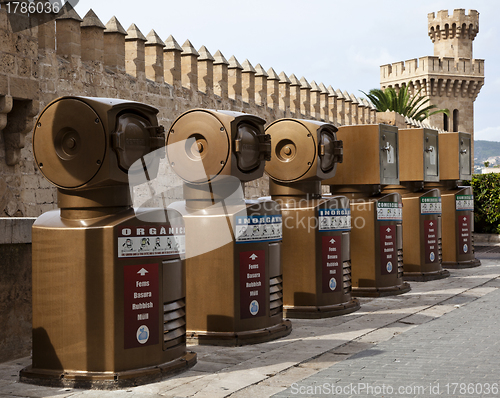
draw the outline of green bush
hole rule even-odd
[[[474,200],[474,216],[475,224],[474,226],[475,232],[484,233],[493,233],[500,234],[500,173],[490,173],[486,174],[473,175],[472,182],[465,184],[473,186]]]

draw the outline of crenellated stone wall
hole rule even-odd
[[[436,16],[434,12],[428,14],[428,34],[434,45],[434,55],[440,57],[467,58],[472,60],[472,43],[476,36],[479,30],[479,13],[475,10],[470,10],[467,15],[464,9],[455,9],[450,17],[447,10],[438,11]]]
[[[431,103],[441,109],[445,108],[451,112],[449,117],[438,114],[431,116],[429,122],[441,129],[448,131],[462,131],[474,134],[474,103],[484,83],[484,59],[473,59],[473,41],[479,30],[479,13],[475,10],[469,10],[468,14],[462,9],[455,9],[450,16],[446,10],[428,14],[428,34],[434,45],[434,55],[380,66],[380,85],[382,89],[393,87],[397,90],[403,86],[408,86],[410,93],[414,94],[420,90],[420,94],[429,98]]]
[[[56,206],[56,189],[43,178],[34,164],[31,137],[35,116],[51,101],[63,95],[109,97],[140,101],[159,108],[159,121],[167,129],[181,113],[195,107],[232,110],[258,115],[269,123],[281,117],[296,117],[328,121],[336,125],[376,123],[376,112],[370,104],[331,86],[291,74],[277,73],[271,68],[265,69],[259,64],[253,66],[248,59],[241,63],[233,56],[228,59],[218,50],[212,55],[204,45],[197,51],[188,39],[181,47],[171,35],[164,42],[153,29],[145,36],[134,23],[126,31],[115,16],[105,26],[91,9],[82,19],[73,9],[69,8],[55,20],[15,33],[12,25],[13,17],[7,18],[4,7],[0,13],[0,216],[24,216],[35,217]],[[268,183],[265,177],[261,180],[247,183],[246,197],[266,196]],[[165,167],[162,185],[180,185],[180,180]],[[173,199],[180,199],[180,189],[169,190]]]

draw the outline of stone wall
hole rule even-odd
[[[167,129],[181,113],[195,107],[232,110],[255,114],[270,122],[283,117],[295,117],[328,121],[337,125],[372,123],[376,122],[375,110],[366,102],[338,89],[281,72],[279,76],[271,67],[267,71],[259,64],[254,67],[247,59],[242,64],[233,56],[227,60],[219,50],[213,56],[204,45],[197,51],[188,40],[181,47],[171,35],[163,42],[153,30],[145,37],[134,23],[126,32],[114,16],[105,26],[91,9],[83,19],[72,9],[67,9],[57,19],[16,33],[12,24],[13,18],[7,18],[5,9],[0,9],[0,131],[0,216],[36,216],[55,207],[56,199],[55,188],[43,178],[34,163],[31,140],[34,117],[51,101],[64,95],[81,96],[112,97],[143,102],[158,108],[160,122]],[[246,196],[251,197],[267,194],[267,179],[247,183]],[[179,179],[167,170],[160,177],[162,186],[180,185]],[[180,199],[180,188],[170,191],[175,199]]]
[[[15,218],[0,218],[0,323],[2,327],[0,335],[0,362],[2,362],[29,355],[31,350],[32,311],[31,276],[31,227],[35,218]]]

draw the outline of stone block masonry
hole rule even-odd
[[[32,316],[31,305],[31,228],[35,218],[13,217],[0,218],[0,256],[1,260],[0,267],[1,274],[0,283],[0,322],[2,326],[2,333],[0,333],[0,363],[8,360],[30,354],[31,348],[31,320]]]
[[[233,56],[227,60],[219,50],[212,55],[204,45],[197,51],[188,39],[181,47],[172,36],[162,40],[153,29],[146,37],[134,23],[126,30],[115,16],[105,25],[91,9],[82,19],[72,8],[68,7],[55,20],[17,32],[12,28],[16,18],[7,17],[5,8],[0,9],[0,117],[0,216],[35,217],[45,211],[56,207],[55,190],[41,175],[34,162],[31,140],[34,118],[51,101],[64,95],[108,97],[144,102],[160,109],[159,121],[167,129],[181,113],[196,107],[239,111],[257,115],[270,122],[283,117],[294,117],[321,120],[339,125],[349,123],[376,123],[376,110],[347,94],[339,96],[333,87],[290,74],[290,79],[283,71],[278,75],[271,67],[266,71],[259,63],[254,67],[248,59],[241,63]],[[268,188],[265,180],[246,183],[248,197],[268,195]],[[179,183],[167,168],[166,174],[160,176],[160,185]],[[179,196],[171,200],[181,199],[181,189],[173,189]],[[347,108],[354,117],[347,117],[343,114]],[[19,15],[20,23],[26,23],[25,16]]]

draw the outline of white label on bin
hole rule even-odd
[[[420,199],[421,215],[434,214],[441,214],[442,210],[441,201],[441,197],[421,197]]]
[[[402,221],[402,203],[396,202],[377,202],[377,221],[386,221],[388,220],[393,221]]]
[[[473,211],[474,209],[474,200],[473,195],[456,195],[456,210],[459,211]]]
[[[258,242],[269,241],[278,241],[282,239],[282,215],[254,215],[252,216],[237,216],[236,219],[235,233],[236,243]]]
[[[319,209],[318,213],[319,231],[349,231],[351,228],[351,212],[349,208],[341,208],[339,209]]]
[[[118,258],[135,257],[164,256],[181,254],[185,253],[185,231],[184,227],[175,227],[168,225],[161,225],[149,226],[126,226],[118,228]]]

